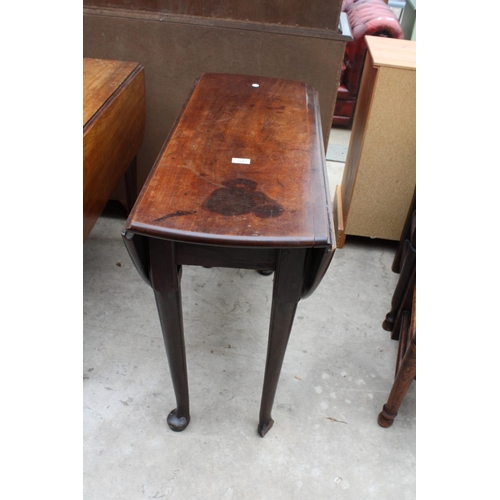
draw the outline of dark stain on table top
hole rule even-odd
[[[189,99],[165,143],[126,224],[126,230],[135,233],[179,241],[240,246],[307,247],[333,245],[331,212],[317,96],[314,90],[306,83],[263,77],[204,73],[197,82]]]

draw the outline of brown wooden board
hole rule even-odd
[[[92,0],[84,0],[83,5],[104,8],[114,8],[196,16],[207,18],[214,18],[287,25],[295,27],[299,26],[337,30],[341,8],[340,0],[246,0]]]
[[[332,222],[317,98],[313,88],[305,83],[265,77],[207,73],[202,76],[162,151],[127,222],[126,231],[178,241],[239,246],[305,247],[325,247],[334,245]]]

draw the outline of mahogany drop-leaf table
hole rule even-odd
[[[127,211],[131,209],[136,199],[137,182],[136,177],[136,156],[144,136],[146,115],[144,66],[136,62],[83,58],[83,241],[85,241],[121,178],[125,179]]]
[[[183,431],[190,422],[188,383],[181,300],[181,266],[229,267],[274,272],[273,298],[258,431],[263,437],[273,425],[271,413],[280,373],[298,302],[313,293],[327,271],[335,249],[334,232],[317,95],[313,88],[305,83],[266,77],[204,73],[199,79],[164,144],[123,230],[123,239],[134,264],[142,277],[153,289],[160,319],[177,405],[167,418],[168,427],[176,431]]]

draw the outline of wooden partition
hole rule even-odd
[[[319,94],[322,130],[326,147],[332,120],[345,45],[350,38],[342,33],[339,27],[341,0],[270,0],[247,1],[211,0],[84,0],[83,55],[89,57],[139,62],[145,67],[146,87],[146,128],[143,142],[138,155],[138,187],[142,186],[166,137],[198,77],[204,72],[232,73],[274,77],[302,81],[312,85]],[[124,200],[124,190],[121,186],[112,198]]]
[[[278,24],[295,27],[307,27],[324,29],[336,32],[341,9],[341,1],[333,0],[249,0],[245,1],[231,0],[84,0],[84,6],[94,6],[104,8],[119,8],[132,10],[194,16],[210,19],[225,19],[272,24]]]

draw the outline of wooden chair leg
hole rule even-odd
[[[414,213],[416,210],[416,190],[415,188],[412,198],[405,222],[400,239],[400,242],[397,249],[393,262],[392,267],[392,271],[396,273],[400,273],[403,258],[404,250],[404,242],[407,240],[411,240],[412,234],[412,227],[414,224]]]
[[[390,427],[397,415],[400,406],[416,374],[416,341],[413,337],[403,359],[390,393],[387,402],[378,416],[378,422],[381,427]]]
[[[393,339],[398,340],[398,335],[397,328],[395,328],[398,313],[401,309],[406,294],[409,288],[412,293],[415,279],[416,259],[416,250],[412,246],[409,240],[406,240],[404,245],[405,247],[405,258],[404,258],[400,274],[391,302],[391,310],[388,312],[382,325],[384,330],[394,332]]]
[[[404,310],[411,310],[411,302],[409,308],[402,304],[409,292],[410,295],[410,303],[415,283],[416,261],[416,191],[415,189],[409,209],[396,254],[393,263],[392,270],[400,275],[391,302],[391,310],[388,312],[382,325],[385,330],[392,332],[391,338],[395,340],[399,339],[400,325],[398,325],[398,318]]]
[[[404,310],[398,319],[398,323],[400,323],[400,328],[398,329],[399,335],[398,348],[396,362],[395,373],[395,377],[396,377],[408,347],[409,340],[409,332],[411,320],[411,310]]]
[[[153,288],[161,325],[177,406],[167,417],[167,423],[171,429],[178,432],[184,430],[188,425],[190,420],[188,380],[183,325],[180,278],[181,274],[181,267],[176,265],[174,243],[168,241],[151,238],[149,242],[151,277],[151,283]]]
[[[408,326],[404,325],[407,330],[400,340],[400,347],[406,345],[406,336],[410,337],[407,347],[403,347],[405,350],[404,355],[400,361],[400,353],[398,349],[397,371],[395,379],[387,401],[382,410],[378,416],[378,422],[381,427],[390,427],[397,415],[400,406],[412,382],[416,376],[416,287],[414,287],[412,297],[411,316],[411,320]]]
[[[274,400],[287,345],[291,331],[295,314],[302,290],[305,255],[305,250],[281,250],[279,254],[274,278],[273,295],[267,355],[258,428],[258,432],[262,438],[271,428],[274,422],[271,415]]]

